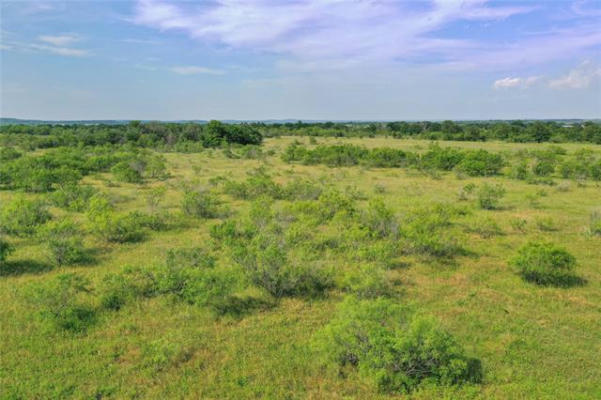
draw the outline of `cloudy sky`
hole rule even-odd
[[[488,0],[212,0],[179,2],[163,0],[115,1],[1,1],[0,79],[1,91],[0,113],[4,117],[47,119],[256,119],[284,118],[350,120],[380,119],[385,120],[556,118],[601,118],[601,0],[492,1]]]

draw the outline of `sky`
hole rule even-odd
[[[521,0],[211,0],[182,2],[163,0],[108,1],[0,1],[0,116],[33,119],[130,119],[153,120],[218,119],[391,120],[601,118],[601,0]]]

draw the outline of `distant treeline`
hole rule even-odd
[[[530,121],[488,122],[455,122],[451,121],[435,122],[356,122],[268,123],[259,122],[236,124],[228,124],[217,121],[205,123],[132,122],[115,125],[98,124],[84,125],[80,124],[28,125],[13,124],[0,126],[0,144],[9,145],[18,145],[29,148],[43,148],[63,146],[88,145],[124,144],[183,152],[194,151],[208,147],[216,147],[226,144],[261,144],[263,137],[292,136],[346,137],[375,137],[382,136],[398,138],[407,137],[434,140],[451,140],[476,141],[497,140],[515,142],[585,142],[601,144],[601,123],[589,121],[583,122]]]
[[[27,149],[69,146],[81,146],[116,145],[129,144],[139,147],[166,149],[183,152],[199,150],[201,148],[217,147],[226,144],[256,145],[261,144],[263,137],[257,127],[247,124],[225,124],[218,121],[211,121],[207,124],[189,123],[184,124],[155,122],[142,123],[138,121],[133,121],[126,124],[118,125],[105,125],[101,124],[87,125],[76,124],[70,125],[5,125],[0,127],[0,145],[18,145]]]
[[[403,122],[339,123],[330,122],[320,123],[305,123],[301,122],[278,124],[254,124],[266,137],[299,135],[300,136],[341,137],[369,137],[386,136],[398,138],[408,137],[433,140],[483,141],[490,140],[497,140],[515,142],[587,142],[601,144],[601,123],[591,121],[568,123],[553,121],[459,122],[450,121],[436,122],[424,121],[422,122]]]

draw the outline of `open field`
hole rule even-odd
[[[443,170],[434,171],[411,167],[377,168],[363,164],[341,167],[282,160],[282,154],[294,142],[307,149],[334,144],[352,144],[368,148],[393,148],[424,155],[432,142],[412,139],[283,137],[267,139],[256,153],[242,153],[240,149],[207,149],[197,153],[162,153],[168,176],[131,183],[117,180],[113,172],[93,172],[79,181],[107,195],[116,214],[134,211],[166,217],[163,229],[144,227],[141,239],[119,243],[99,237],[91,224],[95,216],[86,208],[76,211],[49,205],[53,221],[68,218],[81,226],[81,236],[92,260],[62,266],[49,260],[47,240],[35,235],[4,235],[14,249],[0,269],[0,388],[0,398],[252,398],[295,399],[392,398],[401,392],[379,390],[370,375],[348,366],[336,368],[316,343],[345,297],[384,297],[419,314],[433,317],[482,367],[482,381],[450,386],[426,382],[403,394],[408,398],[558,399],[593,399],[601,397],[601,236],[595,229],[601,208],[601,181],[588,178],[563,179],[557,170],[536,181],[509,177],[520,153],[560,147],[568,158],[585,148],[591,158],[601,158],[601,145],[577,143],[547,144],[494,142],[440,142],[440,146],[501,153],[507,161],[499,173],[481,176]],[[210,298],[205,304],[171,294],[131,297],[112,309],[103,303],[107,274],[122,274],[126,267],[160,268],[169,250],[200,247],[214,258],[214,269],[239,274],[238,247],[226,245],[212,228],[229,219],[243,225],[248,217],[260,236],[274,223],[282,224],[284,231],[269,232],[299,243],[287,255],[289,262],[299,268],[314,268],[328,275],[328,283],[308,291],[271,292],[246,275],[231,290],[247,301],[240,312],[216,313]],[[58,329],[40,309],[47,303],[30,302],[31,294],[67,272],[88,278],[87,291],[76,294],[94,311],[94,320],[79,330]],[[575,279],[566,284],[539,285],[522,278],[511,259],[528,242],[550,242],[564,248],[576,258]],[[181,208],[187,193],[210,193],[218,211],[198,216]],[[482,206],[479,193],[485,184],[502,186],[504,190],[491,207]],[[270,189],[242,188],[227,183],[250,182],[257,175]],[[0,191],[0,209],[21,195],[8,189]],[[300,178],[315,195],[302,195],[289,185]],[[366,220],[380,203],[386,210],[372,226]],[[374,270],[382,280],[374,288],[362,286]],[[333,210],[333,214],[314,224],[313,206],[317,213]],[[272,195],[270,183],[287,189],[290,195]],[[25,198],[48,200],[52,193],[26,193]],[[332,203],[320,202],[321,195],[335,191]],[[42,155],[51,150],[38,149],[33,154]],[[158,192],[156,203],[148,199]],[[271,208],[273,215],[261,214]]]

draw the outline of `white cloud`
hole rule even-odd
[[[76,42],[80,40],[79,36],[71,35],[42,35],[37,38],[42,42],[49,43],[55,46],[62,47],[67,46]]]
[[[595,81],[601,80],[601,67],[590,61],[585,61],[577,67],[573,69],[566,75],[555,80],[551,80],[548,85],[552,88],[561,89],[582,89],[590,87]]]
[[[57,47],[44,45],[32,44],[28,47],[35,50],[44,51],[54,54],[63,56],[76,57],[84,57],[90,55],[89,51],[81,49],[77,49],[62,47]]]
[[[478,44],[470,40],[435,37],[435,32],[450,23],[463,20],[489,21],[503,19],[513,15],[532,11],[534,7],[489,6],[486,0],[432,0],[428,3],[393,1],[298,0],[294,1],[268,0],[224,0],[217,2],[193,3],[174,3],[163,0],[137,0],[133,22],[163,30],[180,30],[199,40],[219,43],[229,46],[290,56],[294,59],[284,64],[303,69],[329,68],[333,69],[363,63],[381,63],[403,59],[407,60],[427,56],[440,59],[462,58],[471,49],[477,48]]]
[[[539,76],[533,76],[529,77],[524,77],[526,78],[518,77],[508,77],[501,79],[497,80],[493,83],[493,87],[496,89],[514,88],[517,87],[522,88],[526,88],[531,86],[540,81],[541,77]]]
[[[178,66],[170,68],[171,71],[181,75],[209,74],[214,75],[220,75],[224,74],[224,71],[220,70],[203,67],[197,66]]]

